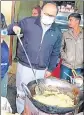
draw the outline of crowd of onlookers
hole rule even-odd
[[[59,6],[58,7],[59,12],[71,12],[71,13],[75,11],[73,6],[68,4]]]
[[[77,14],[78,10],[79,9],[75,9],[75,6],[71,4],[63,4],[59,6],[58,4],[58,11],[61,12],[70,12],[71,13],[76,12]],[[37,6],[33,8],[32,13],[32,17],[34,15],[35,16],[36,15],[37,17],[37,14],[40,14],[41,10],[40,6]]]

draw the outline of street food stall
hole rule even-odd
[[[30,61],[22,43],[19,38],[21,36],[17,35],[18,39],[21,44],[28,62],[29,62],[30,66],[35,78],[35,80],[34,80],[30,82],[26,85],[23,83],[21,84],[25,95],[24,97],[20,97],[25,101],[25,106],[28,105],[30,109],[32,114],[36,113],[36,115],[59,115],[70,114],[74,115],[79,113],[79,109],[82,104],[84,103],[83,100],[83,79],[82,75],[80,80],[79,77],[80,76],[75,76],[75,77],[71,79],[71,84],[64,80],[60,80],[59,78],[54,77],[54,72],[57,72],[55,71],[53,72],[51,77],[42,79],[36,79],[36,78],[34,71],[32,67],[32,65]],[[2,102],[4,101],[5,103],[3,104],[5,105],[1,104],[2,108],[2,115],[13,115],[12,112],[11,107],[8,101],[5,98],[5,102],[3,98],[2,96]],[[10,36],[10,46],[9,44],[10,50],[10,64],[12,64],[12,60],[13,42],[13,36]],[[11,20],[12,20],[11,22],[15,21],[15,1],[12,1],[11,5],[12,7]],[[62,60],[60,60],[60,63],[58,65],[58,70],[60,74],[60,65]],[[7,102],[9,107],[7,109]],[[14,115],[18,115],[20,114],[16,114]],[[17,15],[16,18],[18,18]],[[19,17],[22,18],[24,17]],[[59,77],[59,74],[58,75]],[[19,95],[18,96],[19,98]],[[7,113],[8,112],[10,113]]]

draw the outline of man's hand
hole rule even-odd
[[[25,106],[24,111],[22,114],[23,115],[31,115],[30,108],[29,110],[28,106]]]
[[[13,29],[13,30],[17,36],[18,33],[19,35],[21,31],[21,28],[18,26],[14,26]]]
[[[51,72],[47,71],[46,70],[44,77],[46,77],[46,78],[51,76]]]

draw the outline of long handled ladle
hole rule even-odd
[[[37,92],[35,93],[42,94],[43,92],[40,87],[38,81],[36,77],[36,75],[33,68],[30,60],[27,53],[26,52],[26,51],[20,38],[24,35],[21,34],[17,34],[18,39],[23,49],[26,56],[28,62],[30,66],[32,71],[35,78],[36,84],[37,84],[36,89],[35,91]]]

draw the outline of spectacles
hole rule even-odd
[[[53,17],[55,18],[56,16],[46,13],[44,13],[46,16]]]

